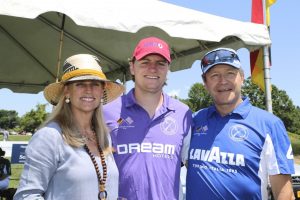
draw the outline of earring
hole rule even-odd
[[[102,97],[100,100],[101,105],[102,104],[103,104],[104,101]]]
[[[70,99],[71,98],[67,97],[66,96],[65,103],[69,104],[70,103]]]

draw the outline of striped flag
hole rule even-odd
[[[264,69],[263,52],[263,48],[259,48],[261,49],[254,51],[250,53],[251,78],[252,82],[259,86],[259,88],[263,91],[265,91],[264,74]],[[263,4],[263,0],[252,0],[252,9],[251,22],[255,23],[264,24],[264,15]],[[269,7],[277,1],[275,0],[266,0],[266,26],[267,24],[269,31],[270,29],[270,22]],[[269,50],[269,62],[271,65],[270,52],[270,47]]]

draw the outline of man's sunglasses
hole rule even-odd
[[[201,62],[201,68],[203,73],[204,73],[213,65],[217,63],[228,63],[228,64],[236,62],[240,62],[240,61],[237,54],[235,52],[225,49],[219,49],[209,53],[204,56]]]

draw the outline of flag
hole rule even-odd
[[[263,48],[259,48],[261,49],[251,52],[250,53],[250,58],[251,74],[251,78],[252,82],[259,86],[261,90],[265,91],[264,74]],[[252,9],[251,22],[255,23],[264,24],[264,17],[263,0],[252,0]],[[268,26],[268,30],[270,27],[270,22],[269,7],[277,1],[275,0],[266,0],[266,25]],[[269,47],[269,57],[271,56],[270,52],[270,48]],[[270,57],[269,58],[270,63],[271,63],[270,58]]]
[[[270,6],[274,4],[275,2],[276,4],[276,0],[266,0],[266,24],[268,27],[269,29],[270,27],[270,11],[269,10]]]

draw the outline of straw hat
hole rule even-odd
[[[108,80],[103,72],[101,67],[98,62],[99,62],[98,58],[94,56],[87,54],[77,54],[66,59],[66,60],[63,66],[63,75],[60,82],[53,83],[47,86],[44,90],[44,96],[47,101],[53,105],[57,104],[60,98],[63,93],[63,90],[65,83],[74,81],[83,80],[97,80],[105,82],[106,85],[104,89],[103,96],[103,104],[110,102],[120,96],[124,91],[124,87],[119,83]]]

